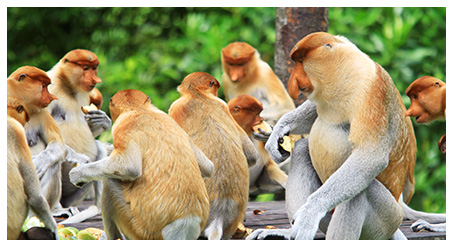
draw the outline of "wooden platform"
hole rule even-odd
[[[244,225],[249,228],[254,229],[264,228],[269,225],[283,229],[290,228],[289,221],[285,209],[285,201],[273,201],[269,202],[249,202],[246,213],[246,220]],[[409,240],[446,240],[446,232],[432,232],[426,231],[418,232],[414,232],[409,228],[413,221],[404,221],[400,228]],[[68,224],[64,226],[73,226],[80,230],[85,228],[92,227],[103,229],[102,219],[100,215],[88,220],[88,221],[76,224]],[[78,209],[82,210],[93,203],[89,201],[85,201]],[[318,231],[316,235],[315,239],[324,239],[325,237],[322,232]],[[61,222],[61,219],[57,219],[57,222]]]

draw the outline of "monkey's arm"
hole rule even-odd
[[[376,177],[380,173],[387,167],[389,160],[389,150],[387,140],[382,140],[378,143],[366,143],[355,148],[349,157],[337,171],[331,175],[321,187],[308,197],[307,201],[296,213],[293,217],[293,224],[292,228],[291,239],[313,239],[316,233],[320,220],[331,210],[341,203],[346,201],[352,198],[367,188]]]
[[[190,142],[192,149],[194,153],[202,175],[202,177],[211,177],[212,174],[214,170],[214,165],[198,147],[190,140]]]
[[[250,167],[256,164],[256,162],[259,158],[259,154],[255,146],[247,135],[244,133],[245,134],[241,134],[241,138],[243,150],[247,160],[248,166]]]
[[[132,181],[141,176],[142,172],[142,155],[139,146],[134,142],[130,142],[127,149],[123,149],[120,151],[116,148],[111,154],[111,155],[98,161],[84,164],[72,169],[69,174],[70,180],[73,184],[80,187],[89,182],[95,180],[101,180],[105,178],[112,178],[122,180]]]
[[[301,105],[293,111],[289,112],[282,116],[274,127],[272,132],[265,146],[265,148],[271,156],[277,163],[281,163],[289,157],[289,152],[279,152],[279,142],[285,135],[292,134],[302,134],[309,133],[314,122],[318,116],[316,110],[316,105],[308,100]]]
[[[92,131],[94,137],[96,137],[107,130],[110,129],[112,122],[111,120],[104,111],[98,110],[94,110],[96,111],[89,111],[85,116],[85,118],[91,131]]]
[[[53,141],[53,142],[47,144],[46,149],[42,151],[38,154],[33,156],[32,159],[34,165],[38,174],[38,177],[41,178],[48,169],[50,167],[65,159],[67,154],[67,150],[65,145],[61,142],[57,141]]]

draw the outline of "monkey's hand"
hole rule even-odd
[[[411,229],[415,232],[418,232],[424,230],[436,232],[441,232],[446,231],[446,223],[435,224],[431,224],[424,220],[420,219],[416,221],[411,225]]]
[[[75,167],[69,172],[69,176],[71,183],[78,187],[82,187],[89,182],[90,182],[94,179],[91,179],[89,175],[88,177],[85,173],[85,169],[84,169],[86,165],[80,165],[76,167]]]
[[[283,139],[284,136],[289,134],[290,130],[289,126],[285,124],[285,126],[277,124],[269,137],[264,148],[268,151],[272,158],[276,163],[280,163],[286,160],[290,155],[290,153],[286,151],[279,145]]]
[[[289,240],[291,229],[256,229],[245,239],[248,240],[257,240],[276,239],[280,239]]]
[[[89,111],[85,116],[85,118],[91,131],[92,131],[94,137],[96,137],[107,130],[110,129],[112,122],[110,118],[108,117],[106,113],[100,110],[95,110],[93,111]]]
[[[73,149],[66,145],[66,147],[68,151],[66,158],[66,161],[72,163],[76,164],[77,163],[81,164],[88,163],[91,161],[89,157],[84,154],[80,154],[74,151]]]
[[[273,131],[265,131],[260,128],[258,128],[259,133],[257,132],[252,132],[253,137],[257,140],[263,142],[267,142],[272,132]],[[270,125],[271,129],[273,129],[273,127],[274,126]]]
[[[292,227],[290,237],[290,239],[294,240],[313,240],[316,234],[320,220],[325,216],[325,212],[323,213],[322,211],[315,208],[311,208],[314,204],[307,203],[299,209],[293,217],[292,222]]]

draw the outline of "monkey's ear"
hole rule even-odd
[[[239,106],[235,106],[233,109],[233,111],[236,113],[238,113],[243,109]]]
[[[148,95],[147,98],[144,103],[146,104],[147,103],[151,103],[150,97]]]
[[[435,82],[434,85],[435,87],[436,85],[439,89],[441,86],[439,82]]]
[[[24,73],[20,75],[18,79],[18,81],[22,81],[24,78],[25,80],[26,74]]]
[[[109,99],[110,105],[114,106],[112,98]]]

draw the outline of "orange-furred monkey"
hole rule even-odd
[[[446,84],[437,78],[429,76],[425,76],[415,80],[406,90],[406,95],[410,97],[411,105],[404,115],[414,117],[417,123],[427,124],[438,119],[445,119],[446,115]],[[411,228],[415,231],[425,230],[434,231],[446,231],[446,223],[432,224],[430,223],[446,222],[446,214],[433,214],[421,212],[409,209],[410,214],[406,215],[407,219],[418,220],[412,224]],[[446,153],[446,135],[443,135],[440,139],[438,143],[439,150],[445,155]]]
[[[53,209],[58,202],[61,196],[61,164],[66,159],[69,154],[67,147],[63,143],[60,132],[55,122],[49,113],[46,108],[50,102],[57,99],[54,95],[50,94],[47,88],[51,81],[44,71],[32,66],[24,66],[19,68],[10,75],[7,80],[7,95],[21,100],[28,111],[29,120],[24,127],[29,148],[32,156],[32,160],[40,180],[41,190],[50,208]]]
[[[207,73],[195,72],[185,77],[178,89],[181,97],[172,104],[169,110],[169,115],[187,132],[194,142],[209,159],[213,162],[215,167],[212,177],[205,179],[209,197],[210,207],[210,213],[208,223],[202,234],[209,239],[228,239],[234,233],[244,216],[248,199],[249,176],[247,167],[254,164],[258,158],[258,153],[247,135],[234,120],[229,111],[226,103],[217,97],[217,92],[220,85],[216,79]]]
[[[360,50],[346,38],[322,32],[318,32],[306,36],[294,46],[290,56],[295,62],[295,67],[288,84],[289,92],[293,99],[297,98],[300,89],[309,99],[294,110],[284,115],[278,122],[268,140],[265,147],[277,162],[288,156],[278,150],[279,141],[284,135],[309,133],[308,140],[302,139],[297,142],[292,153],[291,166],[287,183],[286,195],[288,216],[292,221],[292,228],[288,237],[292,239],[313,239],[318,227],[326,233],[326,239],[407,239],[399,228],[403,218],[403,210],[398,201],[403,198],[407,202],[412,197],[414,182],[413,173],[416,156],[416,141],[410,119],[404,116],[405,108],[399,93],[387,72]],[[249,238],[260,238],[260,231]],[[329,213],[335,208],[334,214]]]
[[[102,195],[102,216],[104,226],[108,239],[116,239],[121,237],[121,233],[128,239],[196,239],[200,234],[208,219],[209,211],[208,197],[201,173],[209,177],[214,165],[193,145],[189,137],[172,118],[152,105],[149,98],[140,91],[131,89],[117,92],[110,100],[110,111],[114,123],[112,132],[114,149],[110,155],[104,159],[77,167],[71,170],[70,175],[71,182],[79,186],[91,181],[104,179],[104,189]],[[202,168],[200,173],[199,165],[208,169]]]
[[[56,95],[60,99],[49,104],[48,109],[60,129],[64,143],[78,153],[88,156],[91,161],[99,160],[107,156],[107,152],[102,143],[94,139],[99,135],[110,128],[111,121],[104,111],[99,110],[89,111],[86,115],[80,108],[86,106],[93,102],[98,104],[102,104],[102,96],[98,90],[93,87],[102,81],[97,75],[99,63],[97,56],[89,50],[77,49],[69,52],[47,73],[52,80],[52,84],[49,88],[50,92]],[[73,215],[61,224],[81,222],[100,213],[100,205],[102,186],[101,181],[92,182],[93,186],[86,186],[80,189],[72,185],[67,177],[74,164],[70,162],[65,162],[62,166],[62,177],[63,181],[62,196],[60,203],[65,208],[72,206],[77,206],[86,196],[94,185],[95,197],[95,204],[79,214]]]
[[[32,157],[26,139],[24,127],[25,123],[29,120],[29,116],[25,106],[21,101],[13,97],[7,97],[7,136],[8,140],[7,157],[7,240],[13,240],[18,238],[21,232],[21,228],[28,214],[30,207],[40,220],[55,234],[53,238],[58,239],[57,226],[55,221],[52,216],[49,206],[41,193],[40,185],[37,173],[32,161]]]
[[[272,159],[264,147],[265,143],[256,140],[252,135],[254,126],[261,124],[265,119],[259,116],[263,108],[261,103],[255,98],[249,95],[239,95],[228,102],[229,111],[235,120],[247,134],[257,149],[260,155],[259,158],[254,166],[250,167],[250,185],[254,185],[260,174],[252,171],[258,166],[260,170],[264,168],[272,181],[274,181],[284,187],[286,186],[287,175],[278,166]],[[256,190],[261,188],[256,188],[250,187],[250,190],[254,189]],[[272,189],[263,188],[265,190],[270,190]]]
[[[295,105],[285,88],[283,84],[273,71],[271,67],[261,59],[258,51],[247,43],[241,42],[233,42],[221,50],[221,59],[223,71],[222,80],[226,101],[228,101],[235,97],[243,94],[247,94],[252,96],[259,100],[263,106],[263,110],[260,115],[270,124],[274,125],[283,114],[295,109]],[[282,189],[274,184],[269,178],[269,174],[258,165],[250,170],[250,177],[258,177],[257,184],[250,184],[251,187],[259,187],[263,189],[252,194],[263,192],[275,192],[276,189]],[[279,164],[280,168],[286,172],[289,170],[289,161]],[[267,139],[270,133],[264,133]],[[263,142],[266,139],[258,139]]]

